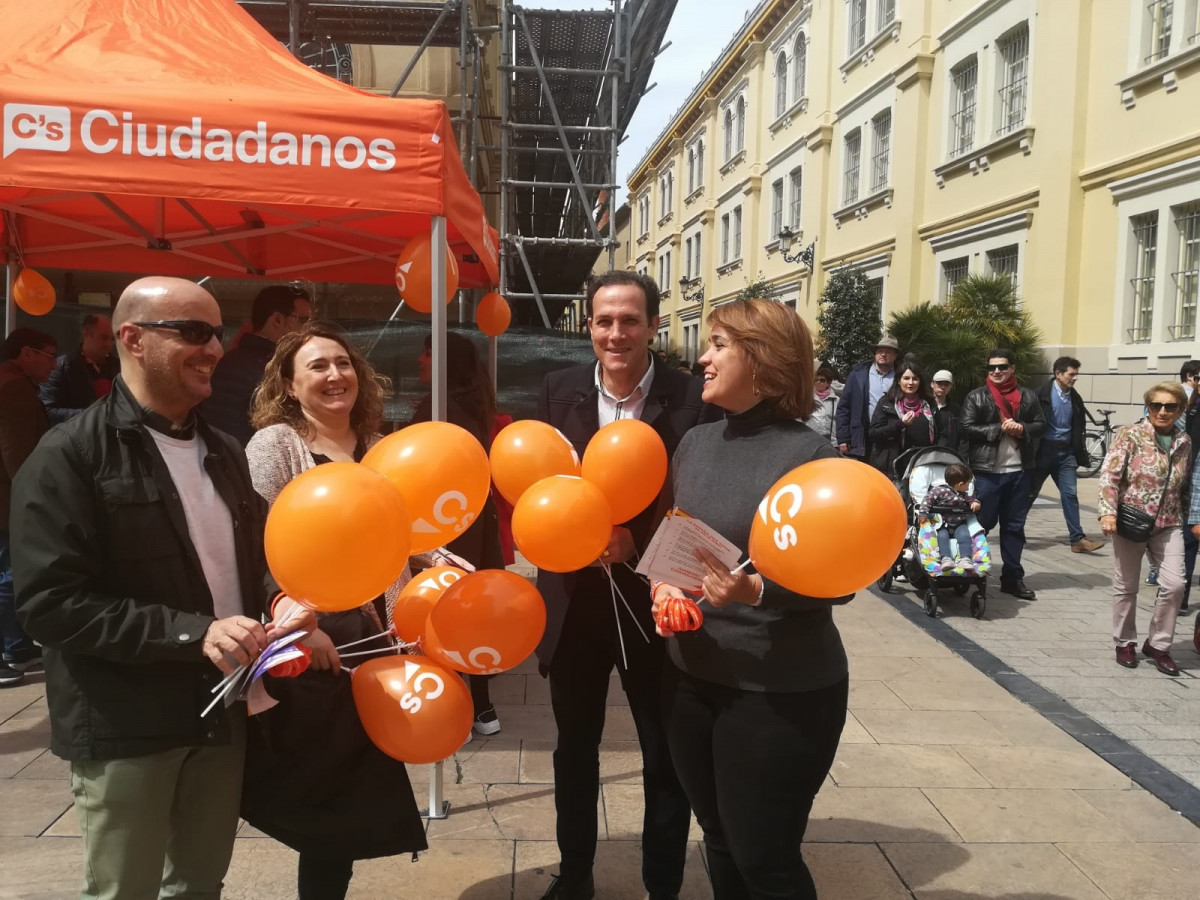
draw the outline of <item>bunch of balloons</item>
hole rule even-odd
[[[469,432],[447,422],[429,422],[410,426],[379,441],[359,463],[333,462],[305,471],[282,489],[268,516],[265,538],[267,561],[280,587],[292,598],[322,613],[349,610],[374,600],[399,578],[411,554],[426,552],[449,543],[468,529],[484,509],[491,483],[487,452]],[[469,574],[452,566],[439,566],[420,573],[402,591],[394,609],[393,630],[405,643],[419,642],[425,655],[376,658],[354,669],[353,693],[365,730],[381,750],[407,763],[443,760],[461,746],[473,723],[471,696],[457,673],[493,674],[517,666],[534,650],[545,628],[546,614],[541,595],[525,578],[497,569]]]
[[[430,234],[414,236],[404,247],[397,259],[394,274],[397,291],[411,309],[426,314],[431,313],[433,308],[432,283],[432,247]],[[493,290],[482,297],[476,309],[476,324],[485,335],[495,337],[505,332],[511,323],[511,310],[505,298]],[[457,255],[447,246],[446,256],[444,302],[449,305],[459,287],[460,275]]]
[[[662,489],[667,471],[667,453],[659,434],[650,426],[636,419],[620,419],[599,429],[585,448],[582,463],[570,441],[552,426],[538,421],[520,421],[507,426],[494,438],[490,457],[493,479],[499,492],[514,506],[512,529],[515,543],[527,559],[540,568],[557,573],[579,570],[598,560],[608,545],[614,526],[628,521],[652,504]]]

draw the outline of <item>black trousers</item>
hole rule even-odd
[[[669,666],[663,698],[668,738],[678,774],[704,833],[706,856],[715,900],[817,900],[815,885],[802,857],[801,846],[813,801],[832,765],[846,718],[849,678],[827,688],[804,693],[769,693],[739,690],[696,679]]]
[[[298,857],[298,900],[344,900],[353,871],[353,860],[342,857],[321,855],[301,852]]]
[[[661,716],[661,680],[665,662],[664,642],[652,630],[648,593],[643,584],[636,595],[623,581],[622,588],[649,639],[647,643],[618,598],[620,625],[628,667],[624,665],[610,591],[605,580],[601,590],[597,572],[586,573],[598,590],[574,593],[549,672],[551,701],[558,731],[557,745],[553,755],[558,844],[561,856],[561,876],[566,883],[582,880],[592,871],[597,839],[597,806],[599,795],[599,748],[604,724],[610,673],[616,667],[629,702],[643,756],[644,803],[642,879],[648,892],[677,893],[681,890],[691,812],[672,763]]]

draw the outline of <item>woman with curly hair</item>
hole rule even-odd
[[[367,737],[356,712],[348,673],[343,674],[336,646],[376,636],[379,649],[391,651],[382,603],[369,602],[354,610],[318,615],[318,627],[305,641],[312,651],[311,667],[297,678],[263,678],[268,691],[279,704],[251,719],[241,814],[253,825],[298,852],[298,896],[303,900],[339,900],[344,897],[353,871],[353,861],[426,849],[427,843],[404,765],[382,753]],[[330,461],[358,461],[376,441],[389,382],[377,374],[341,332],[329,325],[315,322],[280,340],[253,400],[252,423],[258,430],[245,448],[255,489],[272,505],[287,483],[303,472]],[[407,569],[387,594],[393,597],[410,577]]]

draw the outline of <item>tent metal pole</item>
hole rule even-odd
[[[14,292],[15,269],[11,261],[6,264],[5,295],[5,336],[11,334],[16,326],[16,310]]]
[[[288,48],[293,55],[297,55],[300,45],[299,33],[300,23],[300,5],[299,0],[288,0],[289,39]]]
[[[622,69],[616,64],[621,56],[627,56],[622,45],[624,37],[621,26],[622,16],[621,0],[613,0],[613,55],[608,68],[614,73],[610,76],[611,110],[610,126],[614,129],[609,136],[611,151],[609,181],[616,184],[618,169],[618,149],[619,141],[616,131],[619,119],[619,85],[620,77],[617,73]],[[616,186],[610,192],[608,200],[608,266],[611,271],[615,267],[616,229],[615,224],[617,205]]]
[[[512,76],[502,70],[500,76],[501,83],[500,112],[500,250],[499,255],[500,293],[507,298],[508,290],[508,272],[510,247],[505,243],[510,231],[509,212],[509,198],[512,188],[508,185],[509,169],[509,148],[511,144],[510,127],[510,95]],[[500,61],[502,68],[511,58],[511,29],[509,0],[500,0]]]
[[[470,27],[470,5],[466,2],[460,2],[460,36],[459,59],[458,63],[460,82],[459,128],[458,138],[460,157],[465,167],[469,162],[467,106],[467,68],[468,42]],[[461,298],[460,300],[460,320],[461,318]],[[473,105],[477,100],[473,99]]]
[[[431,416],[434,421],[447,421],[447,381],[446,354],[447,306],[445,302],[447,229],[447,222],[445,216],[432,216],[431,221],[431,298],[432,412]]]

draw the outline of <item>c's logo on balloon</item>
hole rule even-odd
[[[403,694],[399,701],[401,708],[412,715],[420,710],[423,700],[433,700],[441,696],[445,689],[445,685],[440,676],[432,672],[421,672],[411,683],[412,690]],[[428,691],[423,691],[425,681],[432,683],[432,689]]]
[[[801,508],[803,501],[803,492],[800,486],[788,484],[763,500],[759,507],[759,515],[765,525],[773,522],[780,525],[784,520],[784,515],[789,520],[794,518]],[[773,541],[778,549],[784,550],[796,545],[798,538],[796,530],[791,524],[773,530]],[[791,500],[785,514],[780,512],[780,504],[786,498]]]
[[[468,656],[468,662],[472,667],[481,670],[483,674],[493,674],[503,671],[501,667],[501,654],[493,647],[481,646],[473,650]],[[484,659],[490,659],[490,665]]]

